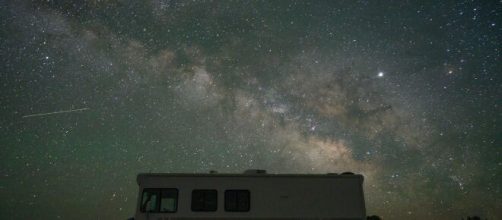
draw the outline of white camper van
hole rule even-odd
[[[261,170],[250,170],[240,174],[220,174],[213,172],[206,174],[159,174],[151,173],[138,175],[137,180],[139,187],[138,203],[136,209],[135,220],[164,220],[219,219],[223,220],[240,219],[252,220],[275,219],[350,220],[362,220],[366,218],[365,205],[363,193],[363,176],[350,173],[339,174],[269,174]]]

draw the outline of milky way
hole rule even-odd
[[[502,90],[500,52],[501,2],[492,1],[425,2],[333,1],[233,1],[199,2],[159,0],[141,1],[9,1],[0,3],[1,31],[1,69],[0,172],[0,219],[125,219],[134,215],[137,190],[135,175],[141,172],[207,172],[211,170],[234,173],[249,169],[265,169],[271,173],[338,173],[349,171],[365,175],[364,187],[368,214],[381,216],[385,219],[457,219],[475,214],[492,220],[502,218],[502,200],[501,111]]]

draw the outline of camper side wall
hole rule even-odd
[[[357,175],[345,176],[336,175],[312,176],[267,176],[154,176],[144,178],[140,184],[140,191],[136,217],[137,220],[148,219],[156,219],[166,217],[201,218],[213,219],[218,218],[284,219],[306,219],[310,218],[323,219],[364,219],[366,215],[362,187],[362,176]],[[165,199],[170,191],[177,190],[176,210],[172,213],[147,213],[141,212],[141,204],[148,189],[166,189],[159,193],[164,195],[163,200],[172,202],[172,199]],[[173,207],[164,205],[164,210],[172,210]],[[161,210],[157,207],[156,212]]]

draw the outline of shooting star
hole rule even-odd
[[[57,114],[68,113],[84,111],[91,109],[89,108],[81,108],[79,109],[75,109],[59,111],[45,113],[41,113],[26,115],[22,116],[22,118],[35,117],[51,115]]]

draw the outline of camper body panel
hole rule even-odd
[[[268,174],[249,175],[243,174],[230,175],[220,174],[194,174],[190,175],[184,174],[145,174],[137,176],[140,187],[140,191],[136,215],[136,220],[150,219],[169,219],[188,218],[211,219],[304,219],[365,219],[365,207],[362,187],[363,177],[359,175],[290,175]],[[144,188],[172,188],[178,190],[178,204],[176,213],[141,213],[140,208],[142,193]],[[192,191],[198,189],[217,189],[217,211],[203,212],[195,212],[191,210]],[[231,212],[225,211],[225,190],[250,190],[250,204],[249,211],[241,212]]]

